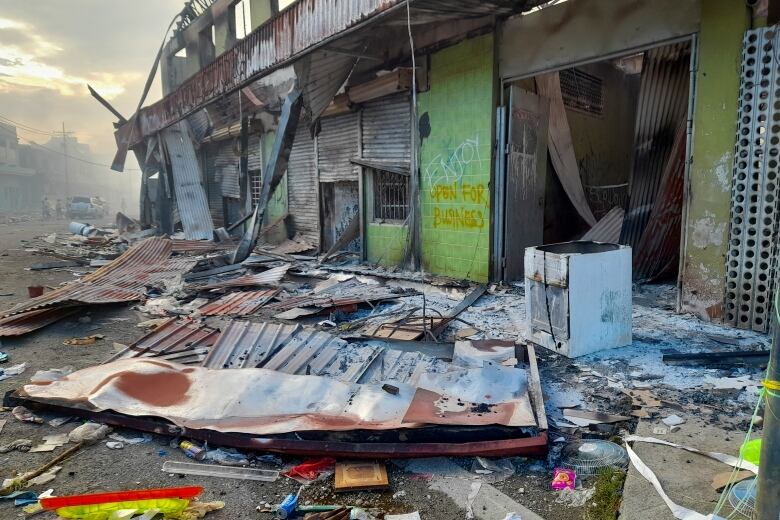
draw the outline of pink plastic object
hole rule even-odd
[[[554,468],[554,475],[552,483],[552,489],[557,490],[570,489],[574,490],[576,482],[576,474],[573,470],[561,468]]]

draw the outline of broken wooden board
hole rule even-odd
[[[335,483],[334,488],[336,492],[375,489],[381,489],[389,487],[389,480],[386,468],[384,464],[377,462],[337,462],[335,470]]]
[[[755,476],[755,474],[750,471],[743,470],[735,473],[732,481],[732,471],[728,471],[716,474],[713,478],[711,485],[716,491],[721,492],[728,484],[735,484],[739,482]]]
[[[641,408],[647,407],[651,408],[656,407],[661,407],[663,403],[651,391],[642,389],[621,389],[622,392],[632,398],[633,406]]]

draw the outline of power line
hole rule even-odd
[[[47,131],[41,130],[23,123],[16,122],[0,114],[0,120],[16,126],[17,127],[29,132],[36,133],[53,136],[59,133],[52,131]]]
[[[110,169],[111,166],[79,158],[79,157],[72,156],[60,151],[46,147],[26,138],[17,135],[9,130],[0,127],[0,130],[5,130],[9,135],[13,135],[19,139],[26,141],[31,145],[48,151],[54,153],[64,156],[64,157],[92,165]],[[140,169],[128,168],[124,171],[141,171]],[[58,137],[62,134],[55,134]]]

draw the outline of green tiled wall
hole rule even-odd
[[[407,233],[406,228],[401,225],[389,224],[369,223],[366,228],[366,258],[368,262],[391,266],[399,265],[403,259]]]
[[[463,41],[431,56],[430,90],[418,96],[418,110],[421,117],[427,112],[430,123],[430,135],[422,140],[420,161],[422,228],[422,256],[425,270],[432,273],[486,282],[489,271],[491,158],[495,84],[493,34]]]
[[[287,175],[285,174],[269,200],[264,220],[264,225],[269,225],[286,214],[288,209]],[[275,132],[270,131],[264,134],[262,141],[263,153],[263,165],[267,164],[267,160],[271,153],[275,138]],[[272,243],[280,243],[287,239],[286,231],[284,226],[280,226],[265,235],[266,240]]]

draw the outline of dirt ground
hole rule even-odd
[[[225,508],[206,517],[215,519],[270,519],[273,515],[256,511],[257,506],[266,503],[276,504],[287,494],[297,491],[299,484],[284,477],[272,483],[171,475],[161,472],[164,461],[188,461],[183,453],[166,437],[156,435],[150,443],[111,450],[102,442],[87,448],[66,463],[55,480],[34,490],[41,492],[51,487],[57,495],[91,493],[104,491],[201,484],[205,489],[201,500],[224,500]],[[113,342],[128,344],[139,338],[143,332],[135,324],[147,318],[127,306],[120,305],[95,308],[90,312],[73,316],[22,338],[5,338],[0,347],[11,358],[4,366],[27,362],[25,373],[0,382],[0,390],[3,394],[24,384],[36,371],[69,366],[80,369],[100,362],[114,352]],[[424,520],[449,520],[466,517],[466,496],[454,497],[433,489],[427,477],[408,473],[396,464],[389,463],[391,490],[333,495],[333,476],[309,486],[301,494],[301,503],[343,503],[368,509],[381,519],[384,514],[418,511]],[[4,309],[27,298],[27,285],[54,286],[74,279],[74,274],[65,270],[25,271],[31,263],[56,260],[25,251],[25,241],[50,232],[67,233],[67,222],[32,222],[17,224],[0,224],[0,292],[9,296],[0,296],[0,308]],[[518,503],[548,520],[570,520],[584,518],[584,508],[572,508],[555,502],[556,495],[549,490],[551,471],[543,462],[517,460],[518,473],[505,481],[484,486],[502,498],[501,504]],[[7,412],[0,412],[0,420],[8,419],[0,435],[0,445],[22,437],[40,443],[44,435],[69,432],[79,423],[75,421],[59,427],[18,422]],[[53,453],[34,453],[12,452],[0,455],[0,478],[7,478],[42,465],[65,448],[59,448]],[[90,346],[65,346],[63,339],[101,333],[105,338]],[[477,519],[502,520],[510,510],[494,510],[484,505],[473,509]],[[3,499],[0,503],[0,518],[16,518],[25,515],[9,501]],[[468,471],[472,463],[471,458],[453,461]],[[53,518],[53,514],[45,513],[37,518]],[[135,437],[134,432],[120,432]]]

